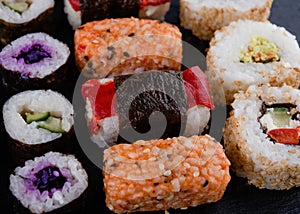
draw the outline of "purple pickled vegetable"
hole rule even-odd
[[[25,63],[27,64],[31,64],[39,62],[43,59],[46,58],[51,58],[51,56],[48,52],[44,50],[40,44],[35,44],[27,51],[25,51],[21,50],[21,53],[16,57],[18,60],[22,58],[23,58]]]

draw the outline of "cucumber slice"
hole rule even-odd
[[[272,119],[274,124],[278,127],[288,127],[290,124],[291,118],[291,114],[290,114],[288,109],[286,108],[279,107],[271,110],[269,108],[266,113],[266,114],[270,114],[270,115]]]
[[[62,120],[60,118],[56,118],[51,116],[46,120],[41,122],[37,125],[37,128],[42,128],[47,130],[51,132],[60,133],[65,133],[65,131],[61,128],[61,124]]]
[[[47,119],[50,115],[50,112],[40,113],[42,112],[36,112],[32,113],[25,113],[26,118],[26,122],[29,123],[36,121],[36,122],[39,121],[43,121]]]
[[[5,2],[4,0],[3,4],[13,10],[19,13],[21,13],[28,9],[29,5],[28,3],[24,2]]]

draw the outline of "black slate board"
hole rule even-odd
[[[237,177],[232,174],[232,178],[222,199],[215,203],[207,204],[185,210],[171,210],[168,212],[179,214],[214,213],[296,213],[300,213],[300,188],[296,188],[286,191],[279,191],[261,190],[247,184],[245,180]],[[112,213],[105,207],[105,197],[103,191],[103,187],[101,171],[87,158],[78,145],[78,151],[75,156],[81,161],[89,176],[89,190],[87,200],[87,206],[84,213]],[[0,167],[1,171],[0,176],[0,213],[17,213],[13,208],[13,197],[9,190],[9,175],[15,167],[12,163],[8,150],[3,123],[2,116],[0,114]],[[270,20],[279,26],[283,26],[297,37],[299,42],[300,34],[300,1],[290,0],[275,0],[273,4]],[[66,19],[66,16],[63,12],[63,1],[56,0],[55,12],[57,25],[56,27],[57,31],[52,35],[69,45],[70,49],[73,49],[73,32]],[[203,53],[208,46],[208,42],[204,42],[199,40],[188,31],[182,29],[183,39],[196,47]],[[168,13],[166,21],[174,24],[179,25],[178,11],[179,7],[179,0],[173,0],[171,11]],[[74,75],[70,76],[68,81],[64,87],[66,90],[61,92],[71,100],[72,98],[73,90],[77,75],[73,60]],[[0,106],[12,95],[4,89],[0,84]],[[77,114],[83,114],[83,111],[78,110]],[[164,213],[164,211],[159,212],[148,212],[151,213]],[[84,129],[85,124],[81,125]]]

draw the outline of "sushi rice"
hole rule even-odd
[[[56,152],[48,152],[43,156],[34,158],[33,160],[29,160],[25,162],[25,166],[16,168],[10,176],[10,189],[13,195],[20,201],[23,206],[27,208],[33,213],[44,213],[52,211],[62,207],[70,203],[80,197],[86,190],[88,186],[88,176],[86,172],[82,167],[80,162],[72,155],[66,155]],[[43,191],[40,190],[41,186],[38,182],[41,182],[49,188]],[[48,180],[37,181],[41,172],[43,173],[42,179],[46,179]],[[62,177],[65,181],[58,186],[57,184]],[[56,179],[56,184],[52,183],[50,179]],[[56,187],[51,188],[52,184]]]
[[[180,24],[186,29],[192,30],[193,34],[199,38],[203,40],[210,40],[213,36],[214,32],[222,27],[229,25],[232,21],[236,21],[240,19],[249,19],[259,21],[265,21],[268,19],[273,0],[250,0],[252,1],[244,0],[180,0]]]
[[[290,33],[284,28],[268,22],[260,22],[249,20],[240,20],[236,22],[233,22],[228,26],[221,29],[216,32],[214,37],[211,41],[209,50],[207,54],[207,70],[206,74],[208,75],[214,96],[217,100],[221,100],[225,93],[226,99],[226,103],[229,104],[233,101],[233,94],[241,90],[244,91],[251,85],[256,85],[269,84],[272,86],[281,86],[285,84],[298,88],[300,81],[300,49],[295,36]],[[265,63],[247,62],[241,62],[240,59],[243,56],[242,51],[249,49],[250,41],[257,36],[261,36],[279,48],[279,60]]]
[[[4,104],[3,109],[3,117],[5,129],[11,138],[20,142],[31,145],[47,143],[61,137],[64,134],[60,133],[51,132],[45,129],[37,128],[38,122],[33,122],[28,124],[24,119],[22,115],[26,112],[49,112],[57,117],[61,118],[61,127],[65,132],[69,132],[73,126],[74,122],[74,117],[73,119],[74,112],[72,104],[62,95],[57,92],[49,90],[36,90],[34,91],[25,91],[17,94],[13,96]]]
[[[226,153],[232,164],[232,170],[236,172],[237,176],[243,177],[247,178],[249,184],[253,184],[257,187],[278,190],[288,189],[300,186],[300,145],[291,145],[274,142],[267,133],[262,130],[263,122],[262,116],[263,105],[286,104],[291,104],[295,106],[295,111],[300,111],[300,90],[288,86],[284,86],[280,88],[265,86],[260,87],[256,86],[250,86],[246,92],[242,92],[235,94],[235,100],[232,104],[233,109],[230,116],[227,120],[224,132],[224,144]],[[300,126],[299,115],[298,119],[289,123],[294,127]]]

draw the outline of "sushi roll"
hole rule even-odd
[[[281,86],[285,84],[298,88],[300,81],[300,49],[295,37],[284,28],[268,22],[259,22],[248,20],[239,20],[216,32],[214,37],[211,41],[209,50],[207,54],[207,72],[216,100],[220,100],[225,93],[226,99],[226,103],[229,104],[233,101],[233,94],[241,90],[244,91],[251,85],[256,85],[269,84],[272,86]]]
[[[74,29],[78,28],[81,25],[91,21],[100,20],[107,18],[117,18],[132,17],[163,20],[165,15],[168,11],[170,7],[171,0],[117,0],[113,1],[105,0],[64,0],[64,10],[68,17],[69,22]]]
[[[75,42],[75,56],[77,67],[86,77],[93,78],[103,78],[119,74],[132,73],[136,71],[156,69],[157,70],[180,70],[182,58],[182,45],[181,34],[178,28],[170,24],[161,22],[154,20],[142,20],[134,18],[122,18],[118,19],[107,19],[100,21],[96,21],[85,24],[76,30],[74,38]]]
[[[237,0],[223,1],[225,0],[180,0],[180,25],[186,29],[191,30],[193,34],[202,40],[210,40],[213,36],[215,31],[220,29],[222,27],[229,25],[232,21],[236,21],[240,19],[248,19],[258,21],[266,21],[269,17],[272,4],[273,0],[254,0],[250,1],[244,0],[243,1]]]
[[[207,135],[203,136],[199,136],[171,138],[164,140],[138,141],[132,144],[122,144],[116,145],[104,151],[104,165],[103,169],[104,179],[104,188],[106,196],[106,204],[109,209],[116,213],[127,213],[143,211],[149,211],[166,210],[170,208],[178,209],[180,208],[195,207],[201,204],[215,202],[221,199],[230,180],[229,168],[230,163],[225,154],[222,145],[210,136]]]
[[[182,135],[187,136],[196,135],[202,133],[207,125],[210,118],[210,110],[215,108],[210,93],[207,78],[199,67],[193,67],[182,72],[169,72],[149,71],[141,74],[117,76],[113,79],[92,79],[83,84],[82,89],[82,94],[86,103],[86,118],[90,132],[92,141],[96,143],[101,147],[114,143],[133,142],[141,139],[146,140],[160,138],[174,137]],[[162,114],[154,114],[159,111]],[[165,127],[164,124],[164,117],[166,121]]]
[[[249,184],[252,184],[259,188],[264,188],[278,190],[288,189],[300,186],[300,90],[287,86],[280,87],[256,86],[250,86],[246,92],[241,92],[235,95],[235,100],[232,105],[233,110],[226,122],[224,133],[224,142],[226,153],[232,164],[232,168],[238,176],[247,178]]]
[[[83,203],[87,193],[88,181],[88,176],[81,164],[73,155],[66,155],[56,152],[49,152],[44,155],[27,161],[23,167],[17,167],[10,176],[10,190],[15,197],[23,207],[16,206],[15,213],[20,213],[20,210],[26,210],[32,213],[44,213],[54,211],[63,213],[67,211],[79,211],[80,205],[84,207]],[[76,208],[71,209],[75,204]]]
[[[8,88],[18,91],[32,89],[45,89],[57,87],[61,81],[63,81],[68,70],[68,64],[70,56],[70,51],[68,46],[45,33],[31,33],[23,36],[15,40],[3,48],[3,49],[0,53],[0,67],[4,85]]]
[[[47,27],[49,30],[49,22],[51,23],[52,16],[54,9],[54,0],[42,0],[44,1],[36,0],[2,0],[0,3],[0,42],[5,45],[17,38],[27,33],[39,31],[47,31]]]
[[[16,162],[20,163],[25,160],[41,155],[50,150],[55,151],[71,152],[74,146],[70,140],[73,132],[74,117],[74,112],[72,104],[62,95],[56,92],[49,90],[37,90],[33,91],[25,91],[17,94],[8,99],[3,106],[3,119],[6,131],[8,135],[8,140],[12,155]]]

